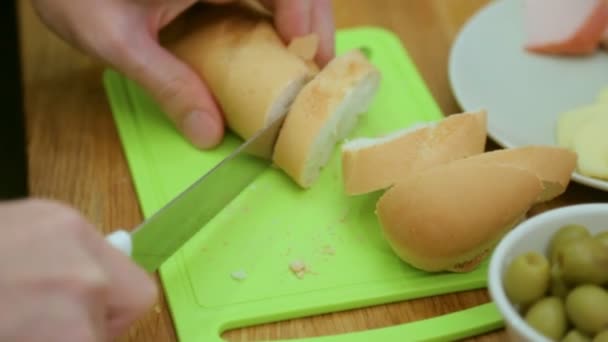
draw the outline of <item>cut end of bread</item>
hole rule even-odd
[[[342,145],[342,173],[345,192],[349,195],[357,195],[385,189],[402,179],[430,167],[483,152],[485,148],[486,138],[487,114],[485,110],[475,112],[467,112],[451,115],[441,120],[428,123],[418,123],[410,127],[396,131],[384,136],[373,138],[365,137],[352,140]]]
[[[335,145],[346,137],[355,127],[360,118],[368,109],[377,91],[380,81],[380,72],[356,49],[335,58],[308,83],[297,96],[287,116],[277,141],[274,156],[274,163],[292,178],[301,187],[308,188],[316,181],[322,168],[328,163],[334,151]]]
[[[308,77],[301,76],[301,77],[293,79],[293,80],[286,84],[284,88],[280,90],[280,94],[276,97],[276,101],[272,103],[265,117],[265,124],[269,124],[277,119],[281,116],[287,113],[291,105],[308,80]]]
[[[414,267],[430,272],[447,271],[465,272],[473,269],[484,259],[486,251],[518,222],[523,218],[543,189],[541,182],[535,174],[527,170],[505,165],[487,164],[468,161],[438,165],[401,181],[386,191],[377,203],[376,211],[385,237],[393,250],[401,259]]]

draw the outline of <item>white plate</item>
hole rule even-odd
[[[507,148],[534,144],[557,145],[555,137],[555,126],[558,115],[564,111],[595,102],[601,89],[608,86],[608,53],[600,52],[588,57],[558,57],[528,53],[524,49],[523,0],[495,0],[474,15],[463,28],[455,41],[450,54],[449,67],[449,76],[452,89],[459,104],[466,111],[484,108],[488,110],[488,135],[501,146]],[[607,191],[608,182],[584,176],[574,172],[572,179],[576,182]]]

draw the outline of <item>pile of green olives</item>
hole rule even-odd
[[[511,261],[505,272],[503,280],[506,295],[529,325],[551,340],[569,342],[581,341],[608,342],[608,230],[592,235],[586,227],[578,224],[569,224],[562,227],[552,236],[546,254],[533,251],[521,254]]]

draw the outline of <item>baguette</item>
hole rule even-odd
[[[276,166],[281,169],[303,188],[308,188],[315,182],[321,170],[328,162],[337,143],[345,138],[357,124],[359,117],[367,111],[379,86],[381,76],[379,71],[359,50],[351,50],[333,59],[303,88],[294,101],[277,139],[273,159]]]
[[[270,19],[245,8],[233,6],[219,6],[190,19],[190,23],[179,38],[166,45],[176,56],[194,69],[210,88],[223,112],[227,124],[231,130],[243,139],[247,139],[278,117],[285,114],[291,102],[314,73],[306,62],[297,55],[289,51],[271,24]]]
[[[305,36],[296,37],[291,41],[287,47],[288,51],[295,55],[299,57],[306,63],[309,68],[311,77],[314,77],[320,70],[317,64],[315,63],[314,58],[317,52],[319,44],[319,39],[318,35],[313,33]]]
[[[486,139],[487,114],[485,110],[451,115],[439,121],[426,124],[420,124],[379,138],[357,138],[342,145],[342,170],[344,190],[348,195],[357,195],[385,189],[393,185],[398,181],[424,169],[443,163],[484,152]]]
[[[488,163],[516,167],[530,171],[536,175],[541,181],[543,185],[543,190],[536,202],[545,202],[553,199],[565,192],[577,165],[577,154],[565,148],[551,146],[534,145],[498,150],[475,155],[456,162],[467,162]]]
[[[455,162],[437,165],[401,181],[384,193],[377,203],[376,210],[384,236],[392,249],[401,259],[416,268],[431,272],[447,271],[456,272],[468,272],[477,267],[489,253],[498,240],[516,224],[522,220],[543,189],[540,179],[532,172],[522,168],[499,164],[482,163],[469,160],[465,162]]]

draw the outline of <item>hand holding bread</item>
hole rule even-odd
[[[319,37],[314,34],[303,35],[286,44],[282,42],[269,21],[249,12],[230,11],[201,21],[192,26],[188,34],[172,46],[172,50],[206,80],[224,111],[228,127],[243,139],[247,139],[278,117],[285,116],[275,147],[273,159],[275,165],[305,191],[312,186],[333,154],[341,151],[342,180],[346,196],[364,195],[376,191],[385,192],[377,202],[376,213],[387,243],[404,262],[426,271],[467,272],[477,268],[501,237],[524,218],[533,205],[553,199],[565,191],[576,164],[576,154],[564,148],[544,146],[533,146],[486,152],[487,114],[485,110],[455,114],[434,122],[416,125],[379,137],[356,137],[337,148],[350,134],[372,103],[381,81],[380,71],[360,51],[353,49],[334,57],[325,65],[315,64],[314,57],[319,47]]]
[[[181,23],[184,16],[174,20],[188,9],[199,10],[193,6],[199,2],[195,0],[163,0],[153,1],[119,0],[112,1],[96,0],[33,0],[33,4],[42,21],[57,34],[75,47],[114,68],[143,87],[160,106],[180,132],[196,147],[205,149],[217,146],[224,136],[223,106],[217,104],[216,97],[222,97],[226,90],[218,90],[197,72],[197,68],[184,62],[160,41],[170,23]],[[285,45],[297,37],[313,34],[318,37],[318,46],[313,59],[319,65],[325,65],[334,56],[334,25],[330,0],[299,1],[285,0],[244,1],[228,0],[208,0],[203,2],[213,3],[202,8],[203,16],[219,10],[237,7],[236,3],[263,11],[269,24],[277,33],[267,34],[265,29],[259,30],[260,40],[268,39],[273,35]],[[282,65],[296,75],[300,67],[285,61]],[[282,90],[288,93],[297,87],[297,78],[292,86]],[[196,42],[217,49],[213,42]],[[243,58],[267,56],[268,54],[239,56]],[[271,71],[262,77],[279,75]],[[206,50],[212,54],[222,54],[220,51]],[[272,63],[276,58],[263,62]],[[249,73],[252,78],[257,73]]]
[[[356,126],[361,115],[366,112],[376,93],[381,79],[379,70],[369,62],[363,53],[355,49],[333,58],[325,65],[319,65],[313,60],[320,47],[320,40],[317,34],[304,35],[294,38],[288,45],[283,42],[269,20],[258,13],[244,8],[223,8],[207,16],[198,16],[181,37],[170,45],[171,50],[182,60],[193,68],[206,81],[224,112],[227,125],[235,134],[245,140],[278,118],[285,116],[275,147],[273,162],[304,189],[312,186],[322,169],[327,163],[335,148]]]

